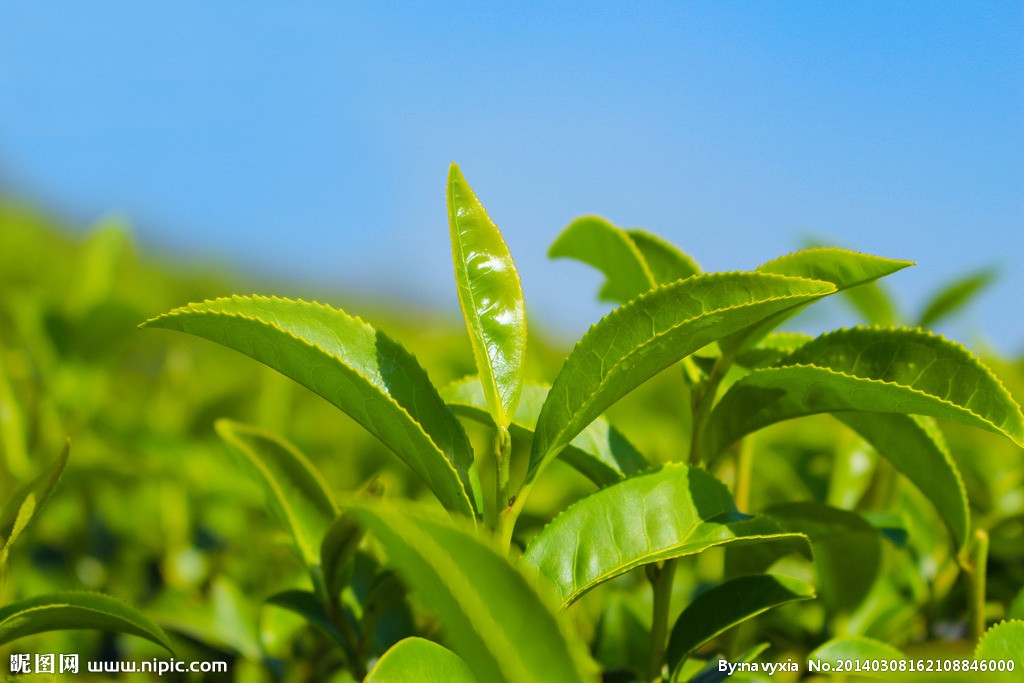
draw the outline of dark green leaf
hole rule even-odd
[[[479,488],[479,481],[473,481],[473,454],[463,428],[444,404],[415,358],[393,340],[356,318],[322,304],[273,298],[238,296],[189,305],[145,322],[143,326],[180,330],[221,344],[261,361],[311,389],[351,416],[400,456],[427,484],[447,509],[471,515],[474,508],[470,498]]]
[[[607,279],[600,292],[601,299],[619,303],[630,301],[654,286],[655,280],[637,245],[626,232],[600,217],[586,216],[574,220],[562,233],[550,247],[548,254],[551,258],[567,257],[577,259],[594,267],[604,273]]]
[[[216,431],[238,456],[246,469],[263,489],[270,507],[281,522],[285,524],[291,533],[300,557],[309,569],[320,566],[320,543],[338,513],[338,509],[321,475],[307,458],[291,444],[271,432],[221,418],[215,424]]]
[[[644,458],[620,432],[599,417],[582,431],[558,456],[601,487],[620,480],[624,477],[647,468],[649,464]],[[494,424],[487,410],[486,402],[480,382],[477,377],[469,377],[449,385],[440,393],[451,409],[459,414],[486,424]],[[510,432],[516,440],[532,440],[536,422],[549,391],[549,387],[533,384],[526,384],[515,416],[510,426]]]
[[[322,603],[314,593],[302,590],[288,590],[273,595],[266,599],[266,604],[277,606],[299,615],[328,634],[348,650],[347,643],[335,624],[331,620],[326,612]],[[349,650],[347,654],[350,660],[356,655]]]
[[[22,637],[55,630],[91,629],[136,635],[159,645],[173,653],[169,640],[162,630],[148,618],[133,608],[118,600],[101,594],[78,592],[65,592],[38,596],[12,603],[0,608],[0,646]]]
[[[467,665],[455,654],[438,644],[418,637],[412,637],[400,641],[387,651],[380,659],[364,680],[364,683],[408,683],[414,681],[418,683],[477,683],[477,679]]]
[[[478,681],[524,683],[546,680],[566,682],[595,680],[595,669],[578,634],[549,609],[535,588],[508,560],[455,519],[440,517],[420,506],[362,500],[351,502],[350,512],[372,533],[388,555],[390,561],[417,592],[423,604],[437,614],[454,652],[468,664]]]
[[[538,419],[526,483],[530,483],[540,470],[587,426],[617,400],[665,368],[723,336],[754,324],[766,317],[833,292],[832,284],[759,273],[727,273],[700,275],[657,288],[616,309],[591,328],[576,345],[556,378]]]
[[[812,599],[816,596],[813,587],[801,581],[786,576],[762,574],[737,578],[723,583],[700,594],[683,610],[675,624],[670,635],[665,657],[670,671],[675,671],[681,662],[697,649],[730,628],[774,607],[789,602]]]
[[[507,427],[516,409],[523,383],[523,364],[527,335],[525,308],[520,280],[509,250],[500,233],[462,175],[457,165],[453,163],[449,170],[447,199],[454,267],[460,302],[471,340],[473,352],[493,419],[502,427]]]
[[[526,547],[524,560],[553,582],[564,607],[595,586],[639,566],[663,560],[698,553],[708,548],[721,545],[798,539],[800,534],[786,534],[769,522],[739,513],[726,487],[706,471],[679,464],[670,464],[653,471],[638,474],[593,493],[569,507],[544,528]]]

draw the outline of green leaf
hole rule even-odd
[[[537,422],[526,483],[530,483],[544,466],[587,426],[617,400],[662,370],[719,338],[755,324],[767,317],[835,291],[832,284],[759,273],[726,273],[699,275],[657,288],[614,310],[591,328],[575,346],[555,380]]]
[[[520,279],[508,248],[499,230],[489,217],[461,173],[457,165],[453,163],[449,170],[447,200],[454,267],[460,303],[469,333],[476,362],[494,422],[506,428],[516,409],[523,383],[523,365],[527,336],[525,307]]]
[[[953,314],[964,307],[975,297],[995,280],[996,274],[995,269],[985,269],[954,281],[934,295],[925,308],[918,321],[917,326],[924,328],[930,327],[940,320]]]
[[[668,242],[655,235],[639,229],[631,229],[626,232],[640,252],[652,275],[655,284],[665,284],[701,273],[701,269],[693,259]]]
[[[911,481],[933,504],[947,526],[957,549],[962,548],[967,541],[970,527],[970,511],[965,485],[955,462],[948,450],[941,432],[931,418],[887,413],[841,412],[833,415],[859,434]]]
[[[0,564],[5,561],[10,548],[28,523],[43,507],[53,491],[66,465],[69,456],[70,440],[67,439],[57,459],[34,479],[19,489],[8,501],[0,515],[0,539],[6,539],[1,552]]]
[[[270,507],[276,517],[288,527],[300,557],[309,569],[320,566],[320,549],[321,541],[339,512],[325,481],[309,460],[291,444],[271,432],[224,419],[215,422],[215,430],[239,457],[245,468],[263,489]]]
[[[837,293],[868,283],[912,265],[910,261],[893,260],[832,247],[816,247],[798,251],[772,260],[758,267],[756,271],[803,278],[832,283]],[[799,307],[778,313],[762,323],[734,335],[723,342],[724,347],[733,350],[738,350],[751,346],[753,342],[763,337],[774,328],[799,311]]]
[[[809,538],[823,602],[833,611],[848,611],[856,607],[869,593],[881,566],[881,536],[875,528],[856,513],[831,507],[817,502],[794,502],[768,507],[763,513],[776,524],[781,531],[804,534]]]
[[[320,546],[320,561],[327,594],[332,599],[336,598],[347,584],[351,574],[353,560],[365,533],[347,511],[339,513],[323,536]],[[382,492],[381,486],[375,478],[364,489],[369,495],[380,496]]]
[[[173,329],[193,334],[242,352],[296,380],[344,411],[394,451],[428,486],[447,509],[471,515],[474,508],[469,496],[480,488],[473,480],[473,456],[469,441],[455,416],[448,410],[414,357],[395,341],[358,319],[325,305],[277,298],[235,296],[183,307],[145,322],[143,326]]]
[[[1005,435],[1019,445],[1024,445],[1024,415],[1005,388],[980,361],[961,346],[925,331],[902,329],[857,328],[824,334],[783,359],[777,367],[755,370],[732,385],[712,411],[704,435],[705,456],[710,458],[744,435],[776,422],[815,413],[849,411],[926,415],[950,419]]]
[[[608,485],[649,467],[649,463],[622,434],[603,419],[599,417],[574,438],[558,457],[600,486]],[[442,390],[441,394],[452,410],[458,414],[485,424],[494,424],[488,412],[483,390],[477,377],[469,377],[454,383]],[[535,384],[526,384],[516,413],[510,425],[510,432],[515,440],[532,440],[536,422],[549,391],[549,387]]]
[[[644,625],[625,595],[614,593],[604,605],[595,632],[593,647],[593,653],[604,669],[631,669],[635,671],[645,671],[648,665],[651,636],[649,627]]]
[[[595,680],[595,668],[576,632],[550,610],[535,587],[497,550],[455,519],[439,517],[421,506],[360,500],[351,502],[350,512],[372,533],[388,555],[389,560],[418,594],[423,604],[437,615],[453,651],[463,659],[479,681],[521,683],[548,680],[568,683]]]
[[[599,294],[602,300],[620,303],[630,301],[653,287],[655,283],[654,277],[639,249],[629,234],[599,216],[585,216],[575,220],[562,232],[549,249],[548,255],[552,258],[568,257],[581,261],[598,269],[608,277]]]
[[[1012,620],[1002,622],[993,626],[987,630],[981,639],[975,652],[975,659],[993,661],[1012,661],[1014,665],[1014,672],[1000,672],[996,674],[986,672],[985,680],[991,680],[1000,683],[1004,681],[1019,681],[1021,674],[1024,669],[1024,621]]]
[[[913,265],[912,261],[889,259],[833,247],[816,247],[798,251],[772,260],[758,267],[757,271],[830,282],[840,291],[873,281]]]
[[[727,544],[800,539],[800,534],[786,534],[764,519],[750,517],[738,512],[726,487],[706,471],[679,464],[668,464],[656,470],[639,474],[591,494],[569,507],[544,528],[529,544],[524,553],[524,560],[553,582],[564,608],[594,586],[639,566],[672,558],[698,553],[708,548]]]
[[[383,655],[364,680],[364,683],[406,683],[412,681],[427,683],[477,683],[477,679],[467,665],[455,654],[438,644],[418,637],[410,637],[398,642]]]
[[[813,651],[807,657],[808,662],[813,660],[828,665],[833,672],[845,661],[868,664],[872,661],[882,662],[898,662],[908,658],[896,648],[883,642],[865,637],[845,637],[830,640]],[[894,680],[894,674],[888,672],[872,671],[869,665],[860,669],[858,675],[883,680]]]
[[[705,591],[696,597],[681,613],[672,630],[665,656],[670,671],[674,671],[684,659],[697,649],[730,628],[781,604],[815,598],[814,586],[786,576],[762,574],[737,578]]]
[[[813,339],[810,335],[792,332],[776,332],[767,335],[754,347],[737,354],[735,361],[737,365],[752,369],[770,366],[776,363],[800,347]]]
[[[105,595],[85,592],[64,592],[38,596],[12,603],[0,608],[0,646],[22,637],[55,630],[91,629],[131,634],[144,638],[163,647],[173,654],[173,649],[166,635],[155,623],[133,608],[120,601]]]

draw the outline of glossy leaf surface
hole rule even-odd
[[[957,548],[963,547],[967,540],[970,524],[970,510],[965,486],[958,468],[947,448],[943,437],[932,419],[924,417],[882,413],[842,412],[834,416],[858,433],[913,483],[931,501],[947,526]]]
[[[705,452],[712,457],[740,437],[768,425],[804,415],[824,412],[855,411],[926,415],[950,419],[1005,435],[1018,444],[1024,444],[1024,416],[1007,391],[985,366],[961,346],[921,330],[856,328],[826,334],[800,347],[774,367],[753,371],[731,386],[711,414],[705,433]]]
[[[246,469],[263,489],[270,507],[279,520],[285,524],[290,531],[300,556],[307,567],[319,566],[321,541],[339,512],[326,483],[310,461],[291,444],[271,432],[221,418],[215,424],[215,429],[221,437],[240,458]]]
[[[544,528],[529,544],[524,553],[524,560],[553,582],[564,607],[595,586],[644,564],[697,553],[711,547],[728,544],[801,539],[800,534],[787,534],[764,519],[752,518],[737,511],[733,499],[724,485],[705,470],[670,463],[657,470],[636,475],[592,494],[569,507]]]
[[[148,618],[133,608],[118,600],[102,594],[79,592],[65,592],[39,596],[15,602],[0,608],[0,646],[22,637],[55,630],[92,629],[130,634],[144,638],[173,652],[170,642],[162,630]]]
[[[465,663],[456,655],[439,644],[417,637],[402,639],[385,653],[365,678],[363,683],[405,683],[413,681],[425,683],[477,683],[477,679]]]
[[[520,279],[508,248],[500,232],[474,194],[455,163],[450,166],[447,189],[448,212],[454,267],[460,302],[471,340],[475,360],[494,421],[506,428],[516,409],[523,383],[523,365],[527,336],[525,307]]]
[[[463,659],[479,681],[521,683],[545,680],[572,682],[594,680],[594,666],[577,634],[556,616],[530,582],[507,559],[456,520],[438,517],[422,507],[360,500],[351,502],[350,511],[384,548],[390,560],[427,607],[437,615],[453,651]]]
[[[473,455],[463,428],[444,404],[415,358],[400,345],[362,321],[330,307],[316,303],[254,296],[225,298],[189,305],[145,322],[144,326],[179,330],[222,344],[264,363],[299,382],[344,411],[394,451],[425,482],[447,509],[470,515],[474,509],[469,494],[479,488],[472,480]]]
[[[665,284],[694,275],[701,274],[701,270],[697,263],[689,256],[670,243],[651,233],[638,229],[632,229],[626,231],[645,261],[653,278],[654,284]]]
[[[629,475],[647,468],[649,464],[646,460],[624,436],[600,416],[590,424],[568,444],[558,457],[600,486],[604,486],[620,480]],[[475,376],[456,382],[442,390],[441,394],[453,412],[486,424],[492,424],[481,385]],[[548,396],[549,388],[541,385],[526,384],[515,416],[509,428],[514,439],[532,440],[535,426],[542,407]]]
[[[700,275],[657,288],[613,311],[590,329],[576,345],[556,378],[537,422],[527,480],[532,480],[544,465],[589,424],[617,400],[662,370],[715,340],[777,313],[824,296],[834,291],[833,284],[760,273],[726,273]]]
[[[707,590],[697,596],[681,613],[672,630],[665,655],[670,671],[674,671],[682,660],[698,648],[730,628],[772,608],[790,602],[812,599],[816,596],[812,585],[786,576],[762,574],[737,578]]]
[[[598,295],[604,300],[620,303],[632,300],[655,285],[655,280],[636,244],[626,232],[599,216],[585,216],[575,220],[562,232],[549,249],[548,254],[551,258],[569,257],[584,262],[601,271],[607,278]]]

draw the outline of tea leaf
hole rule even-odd
[[[979,360],[962,347],[930,333],[905,329],[856,328],[824,334],[783,359],[777,367],[755,370],[732,385],[712,411],[704,434],[706,455],[710,458],[744,435],[779,421],[821,412],[854,411],[925,415],[950,419],[1005,435],[1019,445],[1024,445],[1024,417],[1009,393]]]
[[[447,200],[453,259],[460,303],[470,336],[475,360],[494,421],[501,427],[507,427],[518,403],[523,381],[523,365],[527,336],[525,308],[520,280],[509,250],[498,228],[491,220],[454,162],[449,170]]]
[[[524,553],[524,560],[553,582],[564,607],[598,584],[644,564],[697,553],[714,546],[802,538],[799,534],[786,534],[764,519],[752,518],[737,511],[733,500],[725,486],[706,471],[679,464],[667,464],[657,470],[636,475],[593,493],[569,507],[544,528],[529,544]]]
[[[655,284],[665,284],[701,273],[701,269],[693,259],[668,242],[655,235],[639,229],[632,229],[625,231],[640,252],[652,275]]]
[[[949,316],[960,310],[996,279],[996,272],[992,269],[985,269],[954,281],[933,296],[925,308],[918,321],[917,325],[923,328],[930,327],[940,320]]]
[[[630,301],[653,287],[655,283],[654,277],[638,247],[626,232],[599,216],[585,216],[575,220],[562,232],[549,249],[548,254],[551,258],[569,257],[591,265],[604,273],[607,279],[599,294],[602,300],[620,303]]]
[[[838,293],[868,283],[912,265],[911,261],[894,260],[832,247],[815,247],[798,251],[772,260],[758,267],[757,272],[772,273],[794,277],[799,277],[833,283]],[[725,348],[739,350],[748,347],[801,309],[797,307],[779,313],[767,319],[758,325],[733,335],[722,343]]]
[[[548,680],[570,682],[596,680],[593,664],[577,634],[549,609],[536,588],[501,554],[454,519],[438,517],[422,507],[364,500],[351,502],[349,510],[381,544],[392,563],[416,592],[423,604],[436,613],[454,652],[461,657],[479,681],[521,683]]]
[[[34,479],[19,489],[8,501],[0,515],[0,539],[5,539],[0,564],[5,560],[12,545],[28,523],[43,507],[53,491],[67,463],[71,439],[67,439],[57,459]]]
[[[698,648],[732,627],[777,606],[790,602],[812,599],[816,596],[812,585],[786,576],[762,574],[742,577],[725,582],[698,595],[683,611],[678,618],[670,635],[665,657],[670,671],[674,671],[682,661]]]
[[[275,298],[238,296],[191,304],[145,322],[143,327],[159,327],[186,332],[232,348],[272,367],[314,391],[352,417],[398,455],[425,482],[447,509],[471,516],[479,484],[474,478],[472,451],[462,426],[445,405],[413,356],[380,331],[343,312],[321,304]]]
[[[699,275],[657,288],[616,309],[592,327],[575,346],[555,380],[537,422],[526,483],[530,483],[544,466],[588,425],[616,401],[659,372],[711,342],[754,324],[774,314],[834,292],[834,286],[827,283],[760,273],[727,273]]]
[[[558,456],[600,487],[620,480],[629,475],[647,468],[649,464],[646,460],[620,432],[599,417],[582,431]],[[455,413],[486,424],[492,424],[481,385],[476,377],[469,377],[454,383],[442,390],[441,395]],[[533,384],[526,384],[515,416],[510,426],[511,433],[516,440],[532,440],[536,422],[549,391],[549,387]]]
[[[154,623],[144,615],[120,601],[105,595],[85,592],[65,592],[38,596],[12,603],[0,608],[0,646],[22,637],[55,630],[92,629],[137,635],[163,647],[173,654],[173,649],[165,633]]]
[[[897,648],[875,639],[855,636],[851,637],[835,638],[823,644],[808,655],[807,659],[829,664],[832,670],[838,669],[843,661],[860,662],[869,662],[873,660],[879,662],[897,662],[907,659],[905,655]],[[871,666],[858,669],[858,674],[866,677],[892,681],[897,674],[870,670]]]
[[[403,683],[411,681],[426,683],[477,683],[477,679],[465,663],[455,654],[438,644],[418,637],[410,637],[400,641],[384,653],[364,680],[364,683]]]
[[[987,630],[979,642],[974,656],[976,660],[1012,661],[1015,673],[1003,672],[996,674],[988,672],[985,680],[1004,681],[1019,680],[1020,672],[1024,670],[1024,621],[1016,620],[999,622]]]
[[[951,533],[955,546],[959,549],[967,542],[970,525],[969,503],[963,480],[939,430],[932,420],[926,417],[879,413],[868,413],[848,411],[833,415],[859,434],[921,490],[937,510]]]
[[[325,481],[309,460],[291,444],[271,432],[224,419],[215,422],[215,430],[240,458],[246,469],[263,489],[270,507],[279,520],[285,524],[291,533],[300,557],[308,568],[320,566],[320,547],[322,539],[339,512]]]
[[[344,637],[325,611],[324,606],[316,594],[309,591],[294,589],[280,592],[265,599],[265,604],[273,605],[302,616],[305,620],[319,628],[331,637],[345,649],[349,661],[354,661],[355,654],[350,648]],[[346,614],[340,618],[348,618]]]

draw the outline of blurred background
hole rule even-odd
[[[600,276],[581,263],[547,260],[546,248],[574,217],[595,212],[624,227],[644,227],[676,243],[708,270],[747,269],[815,240],[919,263],[886,281],[911,321],[931,294],[957,276],[993,267],[998,278],[970,310],[939,329],[966,343],[1017,356],[1024,346],[1024,3],[828,3],[461,3],[408,3],[0,3],[0,192],[41,206],[80,230],[112,212],[127,221],[143,251],[208,262],[273,280],[278,294],[339,292],[457,315],[443,192],[448,163],[456,161],[503,232],[516,258],[532,318],[557,338],[572,341],[609,308],[594,298]],[[802,325],[821,329],[857,320],[836,308]]]

